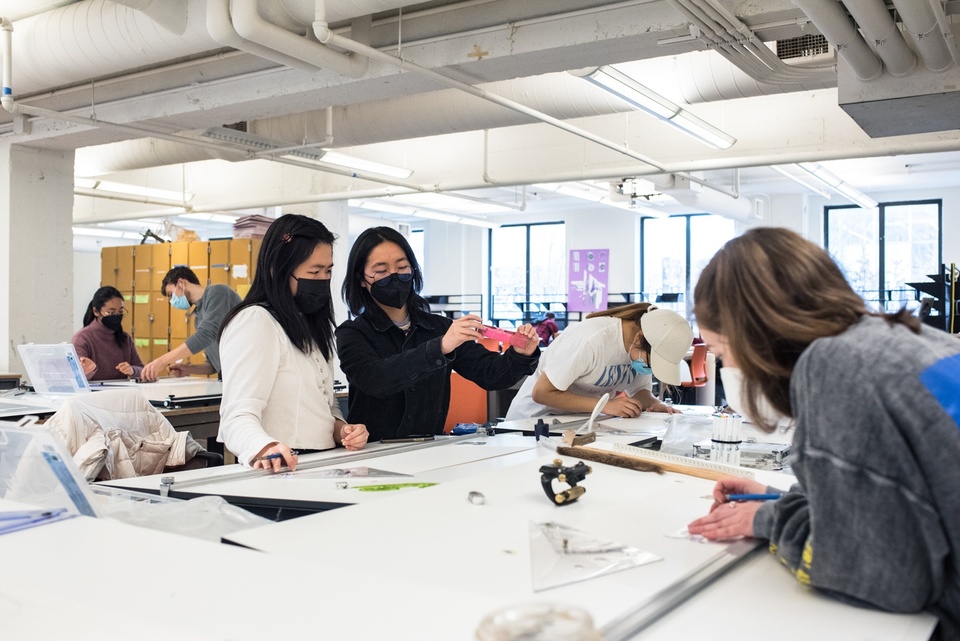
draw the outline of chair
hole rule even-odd
[[[706,385],[707,381],[706,364],[707,348],[705,344],[698,344],[693,346],[693,353],[690,360],[690,380],[683,380],[680,384],[684,387],[702,387]]]
[[[120,388],[70,396],[65,400],[63,406],[44,423],[61,437],[81,471],[88,480],[126,478],[160,473],[168,469],[188,469],[223,464],[222,455],[205,451],[188,432],[177,432],[157,408],[153,407],[138,388]]]

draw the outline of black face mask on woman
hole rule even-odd
[[[320,311],[330,303],[331,299],[330,279],[317,280],[313,279],[301,279],[294,277],[298,281],[297,290],[294,300],[300,312],[304,314],[311,314]]]
[[[394,273],[372,283],[370,290],[371,296],[378,302],[388,307],[400,309],[405,305],[411,293],[413,273]]]
[[[122,323],[123,317],[120,315],[107,315],[100,318],[102,325],[115,333],[122,331]]]

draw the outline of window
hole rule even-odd
[[[422,273],[426,273],[425,262],[425,234],[424,230],[414,230],[409,233],[408,241],[420,266]]]
[[[644,218],[642,222],[642,274],[641,287],[643,299],[674,310],[689,317],[692,309],[692,294],[702,270],[720,247],[735,235],[734,221],[721,216],[706,214],[672,216],[667,218]]]
[[[907,286],[906,282],[920,282],[929,280],[927,274],[938,274],[942,260],[941,241],[942,201],[927,201],[882,203],[875,209],[864,209],[853,206],[825,207],[824,214],[825,241],[827,249],[841,267],[854,290],[875,310],[896,311],[905,305],[910,308],[918,306],[916,290]]]
[[[563,309],[560,303],[566,301],[566,274],[565,225],[561,223],[541,223],[503,226],[490,231],[490,278],[489,282],[490,318],[493,322],[506,321],[512,325],[538,317],[550,309]]]

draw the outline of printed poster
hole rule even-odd
[[[609,249],[576,249],[570,251],[569,265],[568,304],[568,311],[591,312],[605,310],[607,306],[608,286]]]

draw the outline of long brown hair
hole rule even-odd
[[[748,407],[738,409],[757,417],[757,392],[762,393],[777,411],[786,416],[792,416],[789,389],[791,373],[802,352],[816,339],[840,334],[868,313],[863,300],[852,289],[840,269],[826,251],[792,231],[781,228],[765,227],[750,230],[725,244],[703,270],[696,286],[694,312],[699,326],[724,336],[742,372],[744,396]],[[774,425],[760,426],[772,431]]]

